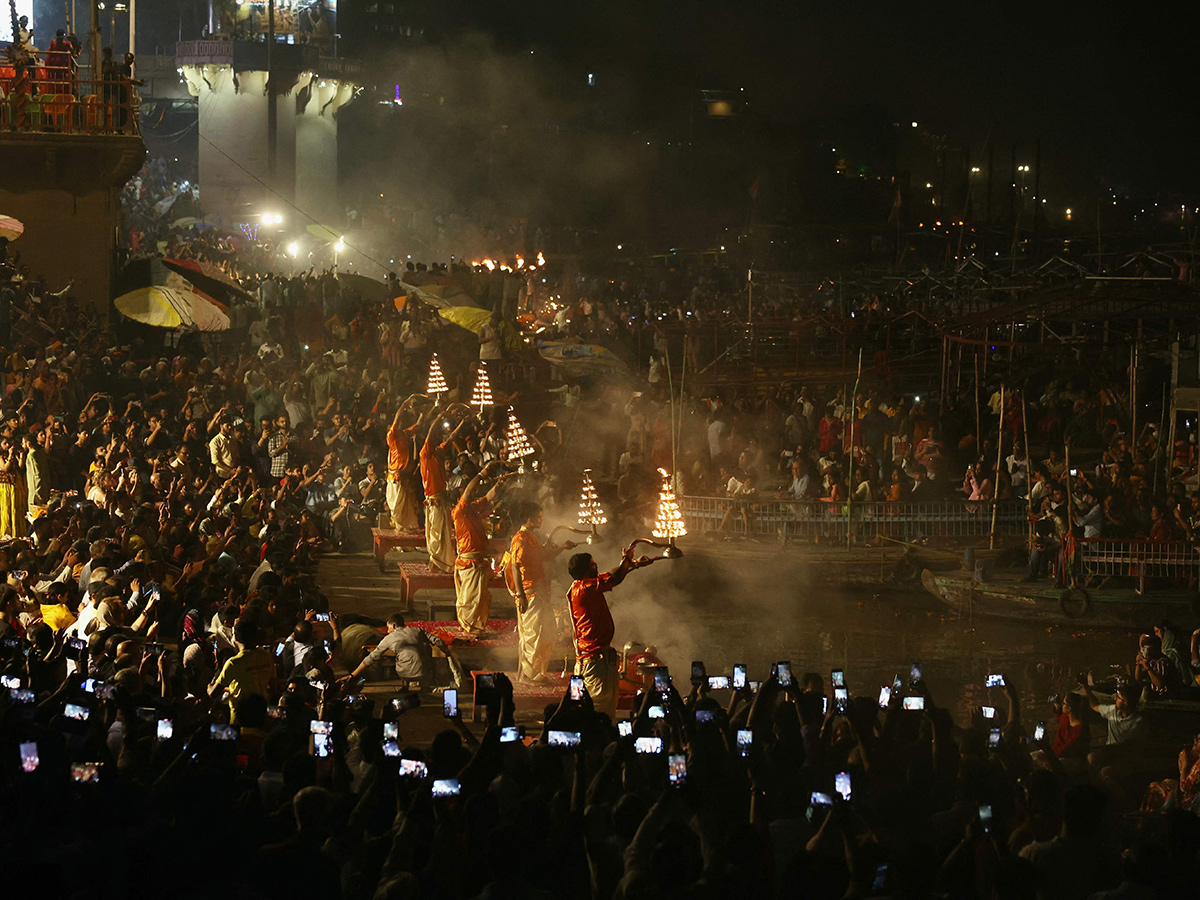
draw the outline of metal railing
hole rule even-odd
[[[1138,591],[1144,590],[1147,577],[1178,579],[1193,577],[1200,572],[1200,552],[1188,541],[1157,541],[1136,539],[1076,538],[1077,551],[1075,559],[1076,577],[1092,576],[1101,577],[1124,576],[1137,578]]]
[[[689,496],[680,498],[681,511],[690,533],[696,534],[715,529],[725,523],[726,530],[735,533],[804,540],[825,539],[845,540],[849,529],[859,541],[885,537],[909,541],[924,537],[982,537],[991,534],[993,505],[996,505],[996,535],[1018,535],[1027,532],[1027,505],[1022,501],[999,501],[997,505],[986,501],[896,502],[882,501],[846,503],[826,500],[793,501],[763,495],[746,499]]]
[[[124,81],[95,81],[73,77],[70,69],[44,66],[30,67],[21,70],[0,66],[0,131],[37,132],[75,134],[139,134],[135,87]]]

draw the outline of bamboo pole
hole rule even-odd
[[[1167,387],[1164,383],[1163,390],[1162,408],[1160,419],[1160,428],[1156,437],[1156,450],[1154,464],[1155,468],[1154,477],[1154,496],[1158,496],[1159,470],[1169,464],[1169,453],[1174,448],[1164,445],[1164,436],[1166,429],[1167,405]],[[1169,470],[1164,470],[1164,479],[1169,478]],[[1161,453],[1164,462],[1161,467],[1158,457]]]
[[[993,489],[992,512],[989,536],[989,549],[994,549],[998,506],[998,498],[999,476],[1002,463],[1004,403],[1005,393],[1005,388],[1002,382],[1000,389],[1000,411],[998,429],[997,461],[993,481]]]
[[[1076,586],[1073,568],[1068,564],[1067,545],[1067,539],[1073,539],[1074,519],[1074,509],[1071,482],[1070,449],[1070,442],[1068,438],[1065,442],[1065,478],[1068,509],[1066,519],[1067,531],[1064,536],[1064,540],[1061,557],[1061,564],[1067,569],[1066,574],[1070,577],[1069,585],[1073,590]]]
[[[850,428],[844,431],[847,450],[847,462],[848,466],[847,477],[847,501],[846,506],[847,528],[847,546],[848,552],[853,546],[853,527],[851,511],[854,490],[853,479],[853,452],[852,431],[856,434],[856,401],[862,367],[862,347],[859,351],[857,373],[849,406],[849,422]]]
[[[1032,519],[1034,515],[1032,493],[1031,449],[1029,439],[1028,423],[1024,388],[1021,392],[1022,423],[1026,456],[1025,464],[1026,472],[1026,487],[1029,517],[1028,535],[1029,549],[1032,550],[1034,538],[1034,527]]]
[[[974,386],[975,408],[975,417],[976,427],[975,431],[976,455],[978,456],[982,449],[981,434],[981,412],[979,390],[979,351],[977,348],[974,356],[975,368],[975,382]]]

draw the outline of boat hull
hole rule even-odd
[[[963,618],[978,616],[1002,618],[1039,624],[1146,630],[1157,618],[1190,621],[1197,594],[1184,590],[1157,591],[1139,595],[1132,589],[1102,590],[1075,589],[1070,591],[1034,584],[980,582],[964,573],[938,573],[927,569],[922,572],[921,581],[926,590],[950,610]]]

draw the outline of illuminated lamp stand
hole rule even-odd
[[[591,469],[584,469],[578,519],[578,526],[590,526],[590,530],[578,527],[566,525],[557,526],[550,534],[549,540],[553,540],[554,534],[561,530],[566,530],[585,536],[585,542],[589,545],[595,545],[603,542],[603,537],[597,532],[597,526],[607,524],[607,517],[599,503],[596,489],[590,477]]]
[[[535,451],[522,425],[518,420],[510,407],[508,411],[508,422],[504,454],[507,462],[517,461],[519,465],[519,472],[524,474],[525,468],[524,458],[533,455]]]
[[[448,387],[441,369],[436,352],[434,352],[431,358],[427,386],[427,393],[434,395],[438,403],[440,403],[442,394],[448,392]]]
[[[480,361],[477,376],[471,399],[471,405],[479,405],[479,414],[482,419],[485,406],[493,405],[493,398],[486,366],[486,362]]]
[[[682,557],[683,553],[675,543],[676,538],[685,536],[687,531],[671,481],[670,474],[665,470],[659,467],[658,472],[664,477],[660,493],[658,510],[652,533],[653,537],[659,539],[638,538],[631,546],[642,543],[663,549],[663,557],[669,559],[677,559]],[[666,544],[662,543],[661,539],[666,539]]]

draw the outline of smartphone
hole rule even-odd
[[[458,714],[458,693],[457,689],[446,689],[443,693],[443,716],[446,718],[455,718]]]
[[[691,684],[695,686],[703,684],[706,678],[706,669],[705,664],[701,661],[693,661],[691,665]]]
[[[729,676],[708,676],[707,681],[709,690],[725,690],[730,689],[731,683]]]
[[[889,868],[887,863],[880,863],[877,867],[872,889],[872,894],[880,894],[887,891],[888,873]]]
[[[999,674],[988,674],[986,681],[986,687],[1004,687],[1006,684],[1003,675]]]
[[[210,735],[213,740],[226,741],[236,741],[238,737],[238,730],[237,726],[226,724],[217,724],[215,723],[210,725]]]
[[[753,693],[757,693],[761,686],[761,681],[748,681],[747,683],[749,688]]]
[[[664,693],[670,690],[671,680],[668,668],[664,666],[654,668],[654,684],[655,690],[661,693]]]
[[[639,737],[635,739],[635,752],[647,754],[658,754],[663,752],[663,740],[659,737]]]
[[[394,710],[403,712],[409,710],[414,709],[420,706],[420,698],[418,693],[411,692],[392,699],[391,705]]]
[[[883,686],[880,691],[878,701],[879,709],[886,709],[890,703],[890,701],[892,694],[892,689],[887,686]]]
[[[525,736],[524,726],[517,725],[502,727],[500,737],[500,743],[507,743],[520,742]]]
[[[112,699],[115,695],[117,685],[112,684],[102,683],[98,683],[96,687],[96,696],[100,699]]]
[[[1034,736],[1034,740],[1039,742],[1045,740],[1045,727],[1043,722],[1039,722],[1035,728]]]
[[[778,682],[781,686],[790,686],[792,682],[791,666],[790,661],[779,661],[777,665],[776,673]]]
[[[279,642],[276,647],[275,652],[275,657],[282,657],[285,647],[285,642]]]
[[[1001,735],[1001,730],[994,728],[989,731],[988,742],[988,748],[995,748],[999,746]]]
[[[84,680],[81,686],[84,692],[95,693],[98,685],[103,685],[103,681],[95,678],[89,678]]]
[[[399,740],[398,722],[385,722],[383,725],[383,735],[385,740]]]
[[[706,723],[710,723],[714,721],[714,710],[706,709],[695,711],[695,720],[697,724]]]
[[[996,710],[994,707],[984,706],[981,708],[982,714],[985,719],[993,719],[995,716]]]
[[[852,796],[851,781],[851,776],[849,772],[840,772],[835,775],[835,792],[840,794],[844,801],[850,801]]]
[[[332,734],[333,728],[333,724],[331,721],[313,720],[310,723],[310,733],[315,734]]]
[[[569,682],[569,695],[571,700],[576,701],[582,701],[584,698],[584,680],[582,676],[576,675],[571,675]]]
[[[432,798],[440,798],[459,796],[461,789],[458,779],[437,779],[433,781],[432,792]]]
[[[844,714],[848,706],[848,690],[843,687],[834,688],[835,711],[840,715]]]
[[[925,698],[921,696],[910,696],[904,698],[902,704],[903,710],[925,710]]]
[[[732,687],[736,690],[740,690],[746,686],[746,664],[736,664],[733,668]]]
[[[833,687],[845,687],[844,670],[840,669],[835,669],[831,671],[831,682]]]
[[[648,709],[647,713],[649,718],[656,719],[654,718],[660,719],[665,717],[665,712],[663,706],[659,705],[651,705]]]
[[[623,737],[632,735],[633,723],[627,720],[622,720],[617,723],[619,736]]]
[[[824,806],[828,807],[833,805],[832,799],[828,793],[814,791],[810,795],[810,807],[817,807]]]
[[[980,823],[986,833],[990,833],[992,828],[993,814],[992,808],[990,804],[980,804],[978,810]]]
[[[910,683],[914,684],[922,680],[923,676],[923,667],[921,663],[911,663],[910,672]]]
[[[84,722],[88,720],[90,712],[87,707],[68,702],[64,704],[64,716],[74,721]]]
[[[382,744],[382,749],[385,756],[390,757],[399,757],[403,754],[397,740],[385,740]]]
[[[686,783],[687,771],[687,759],[686,754],[678,753],[680,754],[673,753],[668,756],[668,779],[670,784],[675,787],[681,787]]]
[[[13,703],[20,704],[29,704],[36,701],[36,694],[32,689],[24,688],[19,689],[10,689],[9,693],[10,699]]]
[[[893,692],[898,692],[902,690],[903,686],[901,676],[898,674],[894,676],[892,687]]]
[[[87,642],[81,638],[73,637],[69,637],[66,642],[69,649],[76,652],[76,654],[87,650]]]
[[[750,754],[753,736],[751,729],[738,729],[736,736],[736,743],[739,755],[747,758]]]
[[[315,621],[320,622],[330,622],[330,614],[327,612],[324,613],[317,613],[315,617]]]
[[[173,735],[173,720],[168,718],[164,718],[157,721],[156,738],[159,741],[166,741],[172,739]]]
[[[829,700],[828,696],[824,695],[822,697],[822,715],[827,715],[828,711]]]
[[[428,767],[426,763],[420,760],[404,759],[400,759],[399,776],[406,777],[424,778],[428,777]]]
[[[575,747],[580,745],[581,741],[581,732],[569,732],[565,731],[551,730],[548,734],[547,742],[548,746],[557,747]]]
[[[283,707],[276,705],[272,705],[267,707],[267,717],[274,719],[281,719],[285,718],[285,711]]]
[[[333,751],[333,742],[332,735],[327,733],[312,733],[313,755],[318,758],[327,758],[331,756]]]
[[[82,783],[97,783],[100,779],[100,775],[103,764],[99,762],[86,762],[84,763],[72,763],[71,768],[72,778],[75,782]]]
[[[36,742],[22,742],[19,747],[22,770],[27,773],[31,773],[37,769],[40,761],[38,751],[38,746]]]
[[[137,718],[145,722],[154,721],[158,718],[157,711],[153,708],[137,708],[136,711]]]
[[[0,687],[11,689],[19,689],[21,686],[21,680],[19,676],[11,675],[0,675]]]

